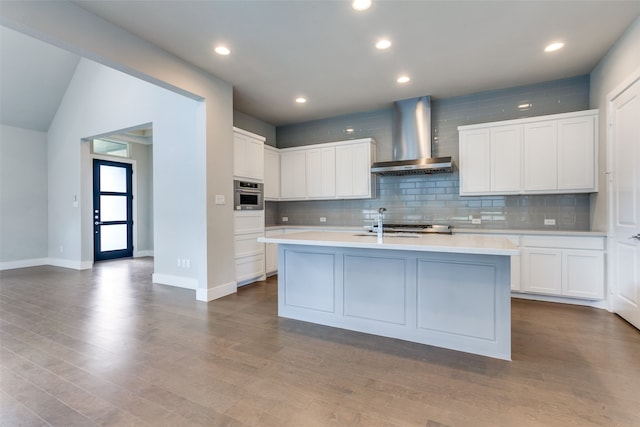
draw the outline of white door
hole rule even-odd
[[[610,252],[609,265],[612,271],[611,279],[613,292],[612,305],[613,310],[640,330],[640,77],[630,86],[612,99],[609,105],[611,156],[611,170],[612,174],[610,206],[611,217],[610,230]]]

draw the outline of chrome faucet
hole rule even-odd
[[[378,216],[377,233],[377,237],[378,243],[382,243],[383,233],[383,214],[386,210],[386,208],[382,207],[378,209]]]

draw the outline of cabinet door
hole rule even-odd
[[[350,144],[336,147],[335,158],[335,162],[336,168],[335,173],[336,179],[335,183],[336,189],[336,196],[342,198],[365,198],[372,197],[371,174],[370,170],[372,156],[370,143],[361,143],[357,144]]]
[[[262,181],[264,178],[264,161],[263,142],[238,133],[234,133],[234,176],[240,178],[247,178]]]
[[[265,145],[264,152],[264,198],[267,200],[278,200],[280,197],[280,153],[275,149],[267,148]]]
[[[248,177],[256,180],[263,181],[264,177],[264,144],[260,141],[256,141],[250,138],[247,138],[246,158],[247,176]]]
[[[562,258],[563,258],[562,264],[563,268],[562,293],[565,296],[590,299],[604,299],[604,253],[601,251],[579,250],[563,250]]]
[[[561,295],[562,289],[561,283],[562,277],[561,273],[562,259],[562,251],[559,249],[535,248],[523,248],[521,253],[522,255],[522,268],[523,276],[522,285],[523,291],[542,294],[557,295]]]
[[[595,117],[580,117],[573,119],[565,119],[558,121],[558,189],[563,190],[595,191],[595,129]]]
[[[305,150],[296,151],[281,153],[281,199],[304,199],[306,196],[306,169]]]
[[[492,193],[507,194],[516,194],[520,192],[521,188],[522,136],[522,125],[514,126],[502,126],[491,129],[490,136],[490,188]]]
[[[524,188],[525,192],[540,192],[556,190],[558,181],[557,174],[558,167],[557,146],[557,126],[556,121],[545,121],[538,123],[526,124],[524,128],[523,158],[524,180]]]
[[[368,143],[362,143],[360,144],[355,144],[351,146],[353,154],[352,162],[353,172],[352,181],[353,179],[352,197],[371,197],[371,145]]]
[[[327,147],[323,148],[311,149],[306,151],[306,194],[307,198],[327,199],[335,198],[336,193],[335,176],[335,147]]]
[[[273,274],[277,272],[278,268],[278,245],[274,243],[267,243],[265,250],[265,270],[266,274]]]
[[[460,181],[460,195],[488,194],[491,191],[490,180],[491,175],[490,172],[491,167],[490,158],[490,133],[489,129],[480,129],[476,130],[461,131],[459,143],[460,155],[459,161]]]
[[[247,163],[247,139],[244,135],[236,134],[234,132],[234,177],[247,177],[248,166]]]
[[[353,166],[353,151],[351,145],[341,146],[336,147],[336,195],[339,197],[349,197],[354,194],[354,190],[353,186],[354,182],[353,173],[354,175]]]

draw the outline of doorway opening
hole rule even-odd
[[[132,164],[104,160],[94,159],[93,164],[93,181],[94,185],[93,196],[94,248],[94,262],[109,259],[133,257],[133,215]]]

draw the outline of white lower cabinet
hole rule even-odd
[[[277,274],[278,268],[278,245],[274,243],[266,243],[265,246],[265,271],[267,276]],[[282,235],[285,231],[281,229],[276,230],[270,230],[266,231],[265,236],[268,237],[273,237]]]
[[[522,292],[596,300],[604,299],[604,237],[576,237],[524,236],[522,242]]]
[[[257,239],[264,236],[264,211],[236,211],[234,221],[234,248],[235,260],[236,282],[239,287],[265,278],[265,244],[257,241]]]

